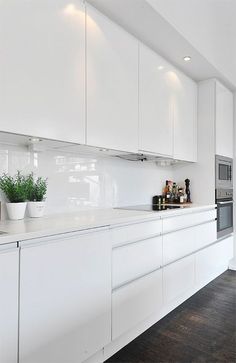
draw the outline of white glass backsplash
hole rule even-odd
[[[48,186],[46,214],[77,211],[92,208],[105,208],[150,203],[153,195],[160,193],[164,185],[166,179],[172,179],[173,175],[171,168],[164,168],[158,167],[153,163],[132,162],[114,158],[92,157],[71,153],[56,151],[50,151],[36,152],[30,151],[25,147],[15,146],[11,146],[0,144],[0,174],[7,172],[13,175],[18,169],[24,173],[32,171],[38,176],[48,177]],[[0,199],[4,201],[3,194]]]

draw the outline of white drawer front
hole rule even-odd
[[[172,217],[163,219],[163,233],[180,229],[195,225],[209,221],[214,220],[216,217],[216,210],[214,209],[209,211],[196,213],[192,213],[180,216]]]
[[[215,242],[217,239],[217,222],[215,221],[207,223],[195,227],[195,232],[194,230],[195,236],[195,249],[197,250],[202,248],[210,244]]]
[[[195,233],[194,228],[189,228],[183,230],[167,234],[163,236],[163,264],[165,265],[169,263],[187,255],[193,252],[195,247]]]
[[[138,242],[129,244],[124,246],[113,249],[112,254],[112,287],[114,288],[134,279],[158,268],[162,265],[162,237],[155,237]]]
[[[163,270],[163,279],[164,301],[166,303],[170,303],[176,299],[177,299],[186,293],[190,289],[194,286],[194,279],[195,281],[194,274],[195,266],[194,264],[195,256],[191,255],[165,267]]]
[[[161,234],[162,230],[162,224],[161,220],[153,220],[155,221],[142,222],[115,228],[111,230],[112,245],[115,246],[122,244],[131,242],[137,240],[141,240],[145,238]]]
[[[196,254],[196,283],[207,283],[217,276],[222,272],[227,269],[230,260],[233,256],[233,238],[231,235],[230,237],[218,242],[215,244],[207,248],[200,251]]]
[[[115,339],[127,331],[131,329],[154,313],[161,309],[162,303],[162,270],[158,270],[123,287],[113,292],[112,297],[112,339]]]

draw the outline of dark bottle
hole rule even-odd
[[[191,203],[191,198],[190,185],[190,181],[191,180],[187,179],[185,181],[186,188],[187,202],[187,203]]]
[[[171,195],[170,191],[169,182],[170,181],[166,180],[166,185],[164,191],[165,201],[168,203],[170,200]]]

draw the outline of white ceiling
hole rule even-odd
[[[236,86],[236,0],[180,0],[176,1],[170,0],[146,0],[151,5],[183,36],[217,69]]]
[[[191,77],[197,81],[214,77],[218,78],[229,87],[234,90],[236,89],[236,46],[234,46],[236,35],[236,26],[233,19],[236,13],[236,0],[86,0],[96,7],[109,17],[122,26],[139,39],[182,70]],[[192,55],[192,61],[187,63],[182,60],[184,55]]]

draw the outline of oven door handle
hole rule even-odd
[[[227,204],[231,204],[234,202],[232,201],[226,201],[222,202],[217,202],[217,204],[223,205]]]

